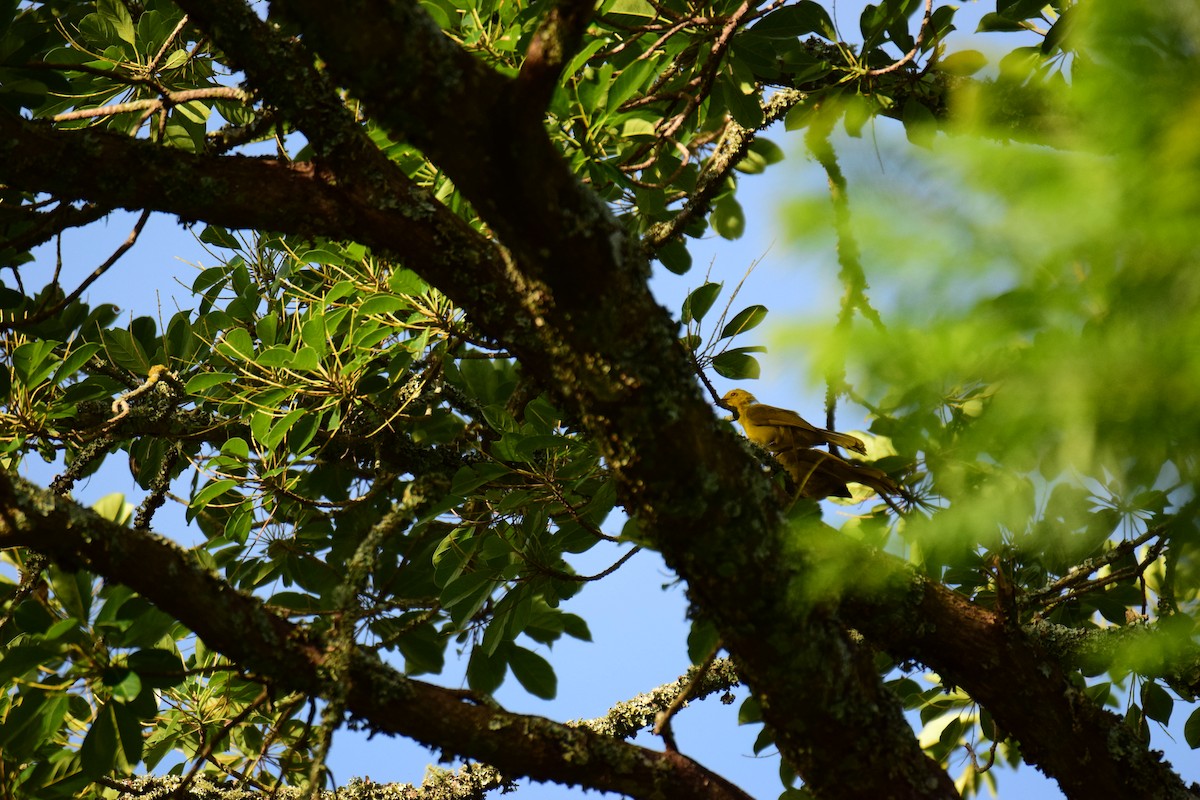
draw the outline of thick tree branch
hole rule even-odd
[[[1055,778],[1068,798],[1197,798],[1200,787],[1187,787],[1158,752],[1150,751],[1124,720],[1093,703],[1069,677],[1062,659],[1041,644],[1032,629],[1005,623],[997,614],[915,573],[895,561],[840,536],[820,537],[809,535],[807,542],[826,569],[856,576],[839,605],[845,619],[870,642],[899,660],[916,660],[936,670],[949,685],[959,685],[992,714],[999,726],[1021,743],[1023,757]]]
[[[267,611],[260,599],[234,590],[218,576],[202,568],[184,549],[154,534],[117,525],[84,508],[39,489],[11,473],[0,473],[0,548],[21,547],[44,553],[66,570],[85,568],[128,586],[189,627],[212,648],[288,690],[323,696],[329,693],[324,672],[327,649],[301,627]],[[348,712],[367,723],[376,732],[406,735],[420,742],[484,761],[509,774],[575,784],[647,798],[725,798],[747,800],[747,794],[679,754],[653,752],[580,728],[464,702],[455,692],[406,678],[364,650],[355,649],[347,671],[346,705]]]
[[[528,318],[524,298],[515,289],[499,249],[395,169],[375,172],[374,182],[341,181],[312,162],[287,163],[276,159],[195,155],[95,129],[60,131],[46,125],[0,114],[0,183],[29,191],[50,193],[68,199],[92,199],[113,207],[164,211],[187,221],[203,220],[218,225],[363,242],[384,256],[394,256],[473,312],[472,320],[487,332],[503,332],[534,360],[538,351],[531,345],[539,340],[518,322]]]
[[[444,170],[514,256],[527,282],[548,288],[546,315],[553,313],[554,304],[570,310],[592,306],[611,331],[620,332],[632,324],[626,313],[594,298],[635,291],[648,275],[648,264],[627,249],[631,245],[600,198],[573,175],[544,130],[542,116],[526,113],[518,81],[500,75],[446,38],[417,1],[359,0],[333,8],[317,0],[277,0],[271,5],[301,25],[308,43],[327,63],[331,73],[367,106],[375,120],[416,145]],[[590,329],[572,343],[581,350],[595,346]],[[563,313],[559,323],[566,335],[572,330]]]

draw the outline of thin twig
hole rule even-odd
[[[56,315],[80,297],[84,291],[109,270],[136,242],[152,212],[148,209],[142,212],[127,238],[104,263],[99,266],[69,295],[60,302],[21,319],[0,319],[0,330],[14,330],[39,323]]]
[[[894,71],[913,60],[923,45],[924,38],[931,18],[932,10],[932,0],[926,0],[923,20],[918,32],[913,48],[897,61],[885,67],[868,71],[866,76],[880,76]]]
[[[79,109],[54,116],[52,120],[56,122],[109,116],[132,111],[143,110],[152,113],[169,105],[177,105],[198,99],[235,99],[248,103],[252,96],[240,88],[232,87],[208,87],[177,92],[163,91],[162,97],[138,100],[89,109]]]
[[[711,667],[722,645],[718,640],[712,648],[698,670],[693,673],[686,687],[675,696],[666,709],[656,715],[653,733],[662,737],[668,751],[679,752],[671,729],[671,719],[687,702],[696,687],[706,675]]]
[[[188,22],[188,15],[185,14],[170,35],[164,41],[159,51],[147,66],[146,71],[152,73],[157,71],[159,62],[162,60],[168,49],[174,42],[176,38]]]

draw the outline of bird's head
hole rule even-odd
[[[742,389],[732,389],[721,398],[720,405],[739,414],[743,413],[746,408],[756,402],[755,396]]]

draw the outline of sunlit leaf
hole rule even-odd
[[[768,312],[767,306],[759,305],[754,305],[744,309],[736,314],[723,328],[719,336],[722,339],[732,337],[754,328],[762,322]]]

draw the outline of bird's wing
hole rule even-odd
[[[761,404],[755,404],[746,409],[747,415],[752,422],[757,425],[779,427],[795,427],[810,431],[818,430],[794,411]]]

